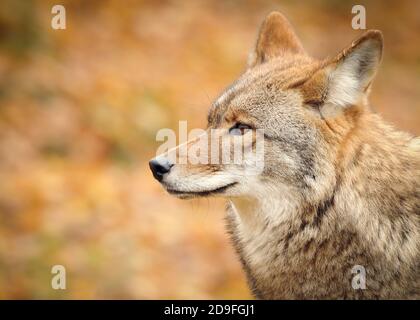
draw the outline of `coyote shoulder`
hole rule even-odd
[[[249,175],[251,163],[246,161],[240,164],[212,163],[180,164],[170,158],[172,152],[178,158],[182,156],[176,148],[151,160],[150,165],[154,175],[168,192],[182,198],[205,196],[218,196],[226,198],[228,203],[227,226],[248,278],[250,287],[257,298],[268,299],[359,299],[420,298],[420,140],[393,128],[370,109],[368,95],[382,56],[383,40],[381,31],[369,30],[335,57],[319,61],[308,55],[285,17],[275,12],[269,15],[262,24],[247,70],[210,108],[208,130],[217,129],[217,134],[225,139],[220,148],[227,145],[236,146],[238,134],[245,142],[245,153],[253,152],[257,128],[264,131],[263,170]],[[361,266],[365,271],[365,282],[363,288],[354,286],[354,266]],[[193,140],[186,144],[187,149],[194,147],[200,142]]]

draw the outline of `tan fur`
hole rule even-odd
[[[382,54],[382,34],[378,31],[369,31],[331,60],[317,61],[306,54],[288,22],[281,14],[273,13],[264,21],[248,70],[215,103],[209,113],[209,128],[225,128],[221,135],[228,135],[228,129],[238,122],[265,129],[264,171],[257,176],[250,177],[241,173],[243,168],[224,165],[175,165],[161,182],[165,188],[183,198],[214,195],[226,197],[228,201],[228,229],[248,277],[250,286],[256,297],[266,299],[323,299],[420,298],[420,139],[394,129],[370,110],[367,97]],[[352,269],[356,264],[366,268],[366,290],[352,288]]]

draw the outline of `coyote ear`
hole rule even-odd
[[[368,91],[370,85],[375,75],[382,57],[383,41],[383,37],[381,32],[376,30],[370,30],[363,34],[362,36],[352,43],[352,45],[344,50],[326,66],[328,78],[328,91],[325,102],[329,104],[345,107],[357,103]]]
[[[282,55],[287,52],[298,54],[299,53],[304,53],[304,50],[298,38],[294,32],[292,27],[286,18],[280,12],[272,12],[265,19],[260,29],[255,49],[250,57],[249,66],[250,67],[263,63],[271,59]]]

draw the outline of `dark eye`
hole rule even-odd
[[[242,135],[246,133],[247,131],[252,129],[252,127],[248,125],[240,123],[237,123],[229,129],[229,134],[232,135]]]

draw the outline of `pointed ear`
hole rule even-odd
[[[254,52],[250,55],[249,68],[265,62],[271,59],[282,55],[288,52],[293,54],[303,54],[304,50],[298,38],[294,32],[292,27],[286,18],[280,12],[272,12],[265,19],[260,29],[259,34]]]
[[[355,104],[366,94],[375,75],[381,60],[383,47],[383,37],[381,32],[376,30],[370,30],[363,34],[362,36],[352,43],[352,45],[344,50],[325,67],[328,78],[328,88],[325,102],[329,104],[343,107]]]

